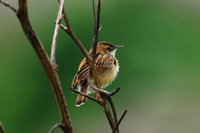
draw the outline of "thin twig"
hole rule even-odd
[[[112,116],[107,103],[105,100],[104,103],[102,107],[106,116],[112,130],[114,129],[115,124],[113,120]]]
[[[96,70],[93,63],[93,59],[92,57],[87,51],[81,42],[77,37],[73,31],[69,22],[69,20],[66,13],[64,9],[63,10],[64,18],[66,25],[67,28],[65,28],[65,32],[68,33],[75,42],[82,52],[86,58],[91,68],[93,76],[94,76],[95,82],[98,88],[101,88],[99,80],[97,76]],[[60,0],[57,1],[60,3]]]
[[[5,130],[1,121],[0,122],[0,131],[1,133],[5,133]]]
[[[116,133],[115,132],[118,128],[119,125],[123,119],[127,112],[127,110],[125,110],[119,120],[119,121],[115,126],[115,128],[114,128],[112,133]]]
[[[112,99],[112,95],[116,94],[120,89],[121,88],[118,88],[113,91],[114,92],[109,93],[109,95],[107,99],[110,104],[113,114],[115,122],[116,125],[118,122],[117,113]],[[119,128],[117,127],[116,131],[119,132]]]
[[[92,0],[93,8],[94,21],[94,35],[96,32],[96,18],[95,7],[94,0]]]
[[[0,1],[0,3],[4,4],[3,5],[8,7],[16,13],[17,11],[18,10],[6,2],[4,2],[1,0]]]
[[[117,93],[120,89],[121,88],[118,88],[114,90],[111,92],[109,92],[105,90],[97,88],[91,81],[89,75],[87,79],[89,84],[92,88],[93,89],[98,92],[99,92],[105,96],[107,98],[112,96]]]
[[[115,107],[113,102],[111,96],[115,94],[119,91],[120,88],[115,89],[112,93],[111,91],[111,93],[101,89],[99,89],[91,83],[90,78],[88,75],[88,82],[92,89],[94,89],[96,91],[102,93],[100,94],[104,94],[103,95],[108,101],[110,103],[114,118],[115,122],[115,124],[118,123],[117,115]]]
[[[115,124],[118,123],[117,113],[112,99],[113,98],[109,97],[107,99],[111,107],[113,113],[114,121],[115,119]]]
[[[56,24],[55,28],[54,33],[52,44],[51,53],[51,60],[53,63],[57,63],[55,61],[56,45],[59,28],[59,23],[60,25],[62,17],[62,13],[64,5],[64,0],[61,0],[60,2],[59,9],[57,17]]]
[[[110,93],[104,90],[100,89],[99,89],[95,86],[92,84],[90,80],[88,80],[88,82],[91,87],[92,88],[96,91],[102,93],[100,94],[104,94],[103,95],[108,101],[110,103],[114,118],[115,122],[115,124],[118,123],[117,115],[115,107],[111,97],[110,94],[114,94],[118,92],[119,89],[113,90],[115,91]],[[119,132],[118,128],[117,131]]]
[[[99,32],[102,30],[103,26],[101,25],[99,29]]]
[[[110,97],[117,93],[120,89],[121,88],[118,88],[109,93],[109,97]]]
[[[97,79],[94,81],[98,80],[97,81],[100,85],[96,72],[96,70],[93,63],[93,59],[89,53],[87,51],[83,45],[77,37],[73,31],[71,27],[67,27],[61,24],[59,26],[67,33],[68,33],[75,42],[79,47],[82,53],[83,53],[87,60],[91,68],[92,72],[94,76],[94,79]],[[65,19],[67,18],[66,22],[65,20],[66,23],[66,25],[70,26],[68,18],[66,17],[63,18]],[[66,12],[65,15],[66,16]]]
[[[115,122],[115,124],[118,123],[117,115],[116,110],[114,104],[110,95],[110,92],[108,92],[102,89],[97,88],[97,87],[92,84],[89,75],[87,79],[88,81],[88,82],[92,89],[93,89],[103,95],[103,97],[105,97],[108,101],[110,103],[114,118]],[[109,114],[111,113],[105,112],[107,117],[110,124],[114,123],[113,122],[113,118],[112,120],[110,115],[109,117],[107,114]],[[108,107],[106,102],[105,107],[106,108],[107,106],[107,110],[105,110],[110,112]],[[116,93],[118,89],[116,91],[115,89],[113,93]],[[117,129],[117,132],[119,132],[119,129]]]
[[[75,89],[71,88],[70,87],[71,90],[79,94],[88,98],[97,103],[101,105],[103,104],[101,101],[94,98],[88,95],[86,95],[86,94],[79,91]]]
[[[83,53],[87,60],[91,68],[92,72],[95,76],[93,77],[97,77],[94,79],[98,79],[95,68],[93,64],[93,59],[89,53],[87,51],[83,45],[77,37],[73,31],[71,27],[69,27],[67,26],[70,26],[69,21],[67,17],[66,14],[65,10],[64,12],[65,12],[64,16],[65,15],[64,19],[65,19],[67,18],[67,20],[65,20],[67,27],[65,26],[61,24],[59,26],[67,33],[68,33],[75,42],[79,47],[82,53]]]
[[[53,37],[51,51],[51,61],[53,65],[56,65],[56,61],[55,57],[56,51],[57,38],[60,25],[59,27],[60,22],[61,24],[62,15],[64,4],[64,0],[61,0],[60,2],[59,9],[57,17],[56,24]]]
[[[65,24],[66,22],[66,28],[65,26],[61,24],[59,25],[65,32],[69,34],[74,41],[80,49],[82,53],[83,53],[87,60],[94,74],[95,72],[94,73],[95,68],[94,70],[94,65],[92,64],[93,60],[92,58],[87,51],[81,42],[78,38],[73,31],[71,27],[66,13],[64,9],[63,9]]]
[[[61,127],[61,125],[62,124],[58,123],[56,124],[52,127],[48,133],[53,133],[53,132],[57,127]]]
[[[95,15],[93,16],[95,17],[94,20],[98,20],[94,22],[94,37],[92,47],[93,52],[92,55],[93,59],[96,54],[97,44],[98,40],[99,28],[100,22],[100,18],[101,4],[101,0],[98,0],[97,3],[97,19]],[[93,6],[93,10],[94,12],[94,8]]]
[[[66,27],[65,32],[68,33],[75,42],[82,52],[87,59],[88,60],[92,60],[92,58],[87,51],[81,42],[78,38],[73,31],[69,22],[69,20],[66,13],[65,9],[63,8],[64,19],[66,24],[67,29]],[[61,0],[58,0],[59,4]]]
[[[106,91],[102,89],[100,89],[93,85],[90,79],[90,77],[89,75],[87,79],[88,81],[88,82],[92,89],[94,89],[96,91],[101,93],[108,101],[110,103],[114,118],[115,122],[115,124],[118,123],[117,115],[115,107],[111,97],[112,95],[117,93],[119,90],[119,88],[118,88],[112,92],[111,93]],[[115,130],[118,132],[119,132],[119,129]],[[110,119],[107,120],[112,121]]]
[[[100,0],[98,0],[97,7],[98,8],[97,11],[97,17],[96,19],[95,8],[94,0],[92,0],[93,4],[93,8],[94,22],[94,36],[92,46],[92,58],[94,59],[94,58],[96,54],[97,45],[98,39],[99,26],[100,20],[100,10],[101,4]],[[91,59],[91,63],[88,61],[90,65],[92,71],[92,75],[93,73],[95,83],[98,88],[102,89],[100,84],[99,79],[97,75],[96,68],[94,66],[94,60],[92,60]],[[101,99],[105,100],[104,98]]]
[[[88,77],[88,82],[89,84],[92,88],[94,90],[98,92],[99,92],[105,96],[109,96],[107,95],[110,93],[105,90],[97,88],[94,84],[93,86],[93,83],[91,81],[89,75]]]
[[[108,101],[110,103],[114,118],[115,122],[115,124],[118,123],[117,115],[115,107],[113,102],[111,96],[115,94],[119,91],[120,88],[115,89],[113,92],[108,92],[104,90],[100,89],[99,89],[91,83],[90,78],[88,75],[88,82],[92,89],[94,89],[96,91],[102,93],[100,94],[104,94],[103,95]],[[116,130],[119,132],[119,129]]]
[[[62,24],[59,24],[60,27],[67,33],[68,33],[67,27]]]

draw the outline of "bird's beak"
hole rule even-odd
[[[114,47],[115,49],[123,47],[123,45],[118,45]]]

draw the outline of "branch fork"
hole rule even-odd
[[[98,39],[98,35],[102,28],[100,24],[101,0],[97,0],[97,13],[95,13],[95,7],[94,0],[92,0],[93,4],[94,24],[94,36],[92,44],[93,53],[90,55],[85,48],[73,31],[69,22],[66,12],[64,8],[64,0],[58,0],[59,4],[59,8],[57,18],[55,24],[55,28],[52,41],[51,54],[50,59],[47,54],[41,42],[35,33],[29,21],[28,14],[28,9],[27,0],[19,0],[19,8],[18,10],[13,7],[7,3],[0,0],[0,3],[14,11],[18,18],[20,22],[26,36],[32,45],[38,56],[42,64],[51,83],[53,91],[54,92],[59,109],[61,118],[62,120],[60,124],[56,124],[50,131],[50,133],[54,131],[56,127],[60,127],[65,133],[74,133],[70,115],[62,88],[57,72],[56,58],[55,57],[56,53],[57,35],[58,37],[59,28],[61,28],[67,33],[68,33],[80,49],[86,58],[91,68],[91,72],[94,77],[96,86],[92,84],[90,80],[88,79],[89,84],[95,91],[99,92],[103,99],[103,101],[94,98],[88,95],[82,93],[74,89],[71,90],[92,100],[100,105],[104,111],[109,123],[113,133],[119,133],[119,125],[127,112],[126,109],[118,121],[117,115],[114,104],[112,100],[112,96],[116,94],[121,88],[118,88],[110,92],[102,90],[98,77],[96,73],[96,69],[94,66],[93,58],[95,57]],[[111,107],[112,111],[112,116],[107,102],[108,101]],[[61,22],[64,19],[66,26],[62,25]]]
[[[57,26],[58,28],[55,28],[54,36],[53,41],[53,46],[51,56],[52,57],[50,61],[50,59],[40,40],[34,31],[29,20],[28,15],[28,7],[27,0],[19,0],[19,6],[18,10],[6,3],[1,1],[0,2],[1,3],[6,6],[8,7],[15,12],[16,15],[19,20],[24,33],[34,49],[49,79],[56,99],[60,114],[61,120],[61,126],[60,126],[64,133],[73,133],[73,127],[67,104],[65,98],[63,91],[57,72],[53,66],[52,64],[55,63],[55,53],[57,37],[58,32],[59,26]],[[60,0],[61,2],[60,7],[59,5],[59,10],[62,10],[61,12],[62,14],[63,9],[64,0]]]

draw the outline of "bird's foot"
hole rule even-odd
[[[99,92],[94,92],[95,95],[97,100],[103,101],[103,99]]]

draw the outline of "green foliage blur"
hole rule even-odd
[[[200,1],[190,0],[175,1],[153,0],[148,1],[142,0],[102,0],[101,24],[103,27],[99,37],[99,41],[107,41],[117,45],[124,45],[124,47],[118,50],[116,56],[119,60],[120,68],[119,74],[115,81],[106,89],[111,91],[119,86],[121,89],[113,98],[119,117],[126,108],[129,111],[120,125],[121,133],[200,133],[200,127],[200,36]],[[60,117],[54,95],[47,77],[32,47],[26,38],[15,15],[11,10],[0,4],[0,119],[8,133],[43,133],[48,132],[53,125],[60,122]],[[59,67],[59,75],[70,112],[75,132],[78,133],[110,133],[111,131],[107,120],[100,106],[89,100],[87,101],[85,105],[78,108],[75,106],[75,102],[77,94],[72,94],[69,88],[80,62],[84,56],[74,42],[65,32],[60,29],[57,46],[56,57],[57,63]],[[58,8],[58,4],[56,0],[33,0],[28,2],[30,21],[35,31],[41,40],[49,55],[50,51]],[[72,28],[83,44],[89,51],[93,38],[93,23],[92,2],[88,0],[65,0],[65,6]],[[12,5],[18,8],[17,1],[7,0]],[[61,129],[56,129],[55,133],[60,133]]]

